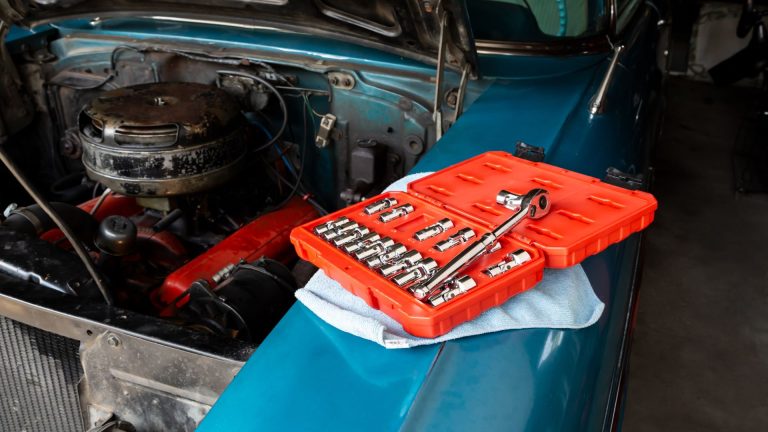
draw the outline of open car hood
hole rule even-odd
[[[461,69],[468,64],[471,75],[475,75],[476,54],[463,0],[373,0],[361,2],[352,2],[344,0],[85,0],[0,0],[0,19],[7,23],[29,27],[65,19],[98,17],[104,19],[123,17],[140,17],[188,20],[192,22],[231,25],[254,29],[265,28],[328,37],[382,49],[432,64],[436,63],[440,44],[441,18],[445,17],[445,65],[450,68]]]

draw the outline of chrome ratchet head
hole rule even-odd
[[[533,219],[538,219],[543,217],[549,213],[550,207],[550,200],[548,190],[538,188],[529,190],[525,195],[518,195],[502,189],[497,195],[496,202],[514,211],[518,211],[524,208],[528,208],[528,218]]]

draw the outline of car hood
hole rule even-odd
[[[434,64],[437,60],[443,23],[445,28],[445,58],[447,67],[460,69],[468,64],[474,76],[476,54],[465,8],[460,0],[423,1],[419,0],[375,0],[364,2],[352,2],[341,0],[232,0],[111,0],[0,0],[0,18],[4,23],[30,27],[70,18],[90,18],[145,17],[150,19],[175,20],[206,24],[234,26],[246,29],[269,29],[313,35],[348,41],[389,51],[407,57]]]

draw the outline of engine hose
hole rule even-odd
[[[69,241],[72,247],[90,275],[100,292],[106,304],[111,307],[114,304],[112,296],[103,277],[95,266],[87,251],[68,224],[60,217],[56,211],[38,191],[26,177],[15,163],[5,151],[3,147],[8,138],[4,136],[0,138],[0,160],[12,175],[62,232]]]
[[[90,194],[93,187],[92,183],[83,182],[84,174],[82,171],[70,174],[60,178],[53,183],[50,188],[53,197],[57,200],[69,203],[74,202],[81,202],[90,198]]]
[[[25,233],[31,236],[38,237],[51,229],[58,228],[54,222],[42,208],[37,204],[32,205],[14,210],[2,224],[3,225],[16,231]],[[79,240],[91,246],[98,226],[98,224],[95,219],[87,212],[75,206],[69,204],[58,202],[53,202],[49,204],[58,214],[72,229]]]

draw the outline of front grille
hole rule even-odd
[[[0,316],[0,431],[23,431],[27,432],[46,431],[80,431],[84,429],[78,394],[78,384],[83,374],[79,359],[79,342],[44,331]]]

